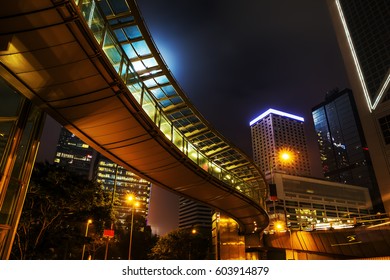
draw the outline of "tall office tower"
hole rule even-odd
[[[135,213],[139,213],[146,219],[148,214],[150,197],[151,185],[149,182],[143,179],[119,165],[99,154],[95,162],[94,175],[95,180],[99,183],[102,184],[105,190],[116,194],[117,200],[114,204],[114,208],[117,213],[117,217],[120,221],[124,222],[126,218],[130,213],[132,205],[128,204],[128,198],[130,195],[134,196],[136,202],[138,202],[138,206],[134,210]]]
[[[255,163],[259,165],[260,169],[266,174],[272,171],[283,171],[291,175],[297,175],[306,176],[310,175],[310,167],[304,130],[304,118],[273,109],[270,109],[265,112],[250,122],[252,141],[253,154]]]
[[[179,197],[179,228],[186,228],[195,227],[210,228],[211,230],[212,216],[213,212],[211,208],[205,205],[200,203],[184,197]]]
[[[390,18],[389,14],[390,8],[390,1],[368,0],[328,0],[328,4],[351,86],[366,139],[372,162],[386,212],[390,212],[390,94],[389,90],[390,78]]]
[[[91,179],[91,175],[92,162],[93,158],[96,153],[92,148],[66,129],[63,127],[61,130],[57,146],[56,154],[54,159],[54,163],[60,166],[65,166],[69,170],[84,176]]]
[[[341,91],[333,91],[328,93],[324,102],[312,108],[312,113],[315,129],[318,136],[318,141],[321,158],[324,177],[336,182],[365,187],[369,189],[370,194],[374,209],[380,212],[384,211],[383,206],[368,150],[358,114],[352,91],[348,88]]]

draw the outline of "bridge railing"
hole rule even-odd
[[[111,28],[106,18],[98,7],[98,3],[94,0],[74,0],[80,11],[86,23],[89,27],[98,43],[104,52],[114,68],[132,95],[144,111],[169,141],[194,163],[213,176],[227,184],[232,188],[244,194],[260,205],[264,207],[264,199],[263,195],[264,190],[256,189],[250,184],[217,164],[204,154],[195,146],[186,139],[182,132],[177,129],[165,114],[139,76],[133,64],[117,39],[115,33]]]

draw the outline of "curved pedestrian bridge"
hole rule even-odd
[[[139,12],[136,2],[131,0],[36,0],[32,1],[14,0],[3,6],[0,12],[0,74],[9,83],[68,129],[103,155],[154,184],[209,205],[235,219],[246,234],[263,230],[268,224],[268,217],[264,209],[264,200],[267,188],[263,175],[249,158],[214,129],[193,106],[173,77],[156,47]]]

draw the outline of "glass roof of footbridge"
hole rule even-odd
[[[155,45],[134,1],[130,0],[113,0],[85,1],[80,0],[76,2],[89,2],[91,6],[98,2],[100,11],[104,14],[116,38],[104,38],[103,48],[117,72],[121,74],[123,63],[119,53],[124,52],[132,66],[137,80],[142,81],[139,86],[146,90],[164,115],[176,130],[203,155],[213,164],[227,171],[258,191],[265,188],[263,177],[259,170],[249,158],[240,150],[230,143],[210,125],[195,108],[188,99],[174,78]],[[100,29],[103,37],[104,24],[97,22],[88,22],[94,20],[94,17],[85,16],[88,23],[94,33],[95,37],[99,37]],[[119,41],[121,50],[113,43],[109,45],[108,40]],[[143,106],[144,110],[148,108]]]

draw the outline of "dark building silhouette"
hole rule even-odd
[[[56,155],[55,153],[54,163],[60,166],[64,166],[69,170],[75,173],[91,178],[91,169],[93,165],[93,160],[96,156],[96,152],[89,145],[85,143],[72,133],[63,127],[61,130],[57,146]]]
[[[335,90],[328,93],[325,99],[325,101],[312,108],[312,113],[315,129],[318,137],[318,141],[324,177],[332,181],[365,187],[369,189],[370,194],[374,209],[383,213],[384,210],[375,176],[365,138],[351,89],[345,89],[341,91]]]

